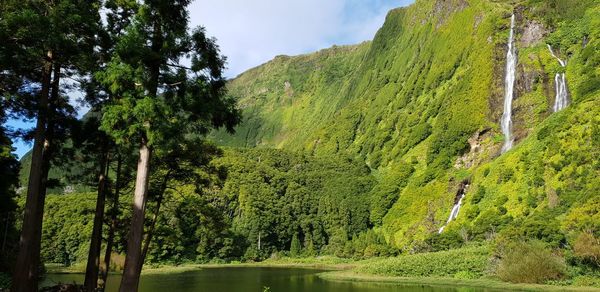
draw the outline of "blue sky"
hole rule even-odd
[[[371,40],[379,27],[383,24],[386,14],[390,9],[411,4],[415,0],[246,0],[195,0],[190,6],[191,26],[203,25],[209,35],[216,37],[223,54],[228,57],[228,69],[226,73],[227,77],[234,77],[246,70],[266,62],[278,54],[295,55],[311,52],[334,45],[356,44],[366,40]],[[16,153],[21,158],[32,146],[21,141],[15,141]],[[7,125],[14,128],[30,128],[34,123],[12,120]]]

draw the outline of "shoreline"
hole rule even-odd
[[[165,265],[146,268],[142,271],[142,275],[181,273],[214,268],[259,268],[304,269],[323,270],[316,275],[325,281],[344,282],[363,282],[396,285],[421,285],[433,287],[458,288],[475,288],[490,289],[494,291],[510,290],[515,291],[600,291],[600,288],[575,286],[566,286],[535,284],[517,284],[505,282],[491,278],[469,279],[444,278],[436,277],[401,277],[374,275],[355,271],[354,268],[359,267],[362,261],[351,261],[335,263],[323,262],[303,262],[279,261],[272,261],[247,263],[201,264]],[[46,269],[48,274],[84,274],[85,271],[77,268],[50,266]],[[111,274],[118,274],[121,272],[111,272]]]
[[[537,284],[517,284],[505,282],[493,279],[463,279],[430,277],[402,277],[384,276],[367,274],[345,269],[344,271],[336,271],[326,272],[318,274],[319,277],[327,281],[348,282],[362,282],[403,285],[421,285],[433,287],[458,288],[474,288],[491,289],[495,291],[502,291],[506,290],[519,291],[600,291],[600,288],[591,287],[565,286]]]
[[[312,263],[287,263],[265,262],[256,262],[254,263],[236,263],[214,264],[193,264],[171,265],[163,265],[143,268],[142,275],[149,274],[160,274],[177,273],[215,268],[251,268],[255,267],[291,269],[295,268],[302,269],[321,270],[330,272],[337,271],[348,271],[358,266],[355,264],[334,264]],[[81,268],[77,267],[47,266],[46,274],[85,274],[85,270]],[[112,271],[108,274],[119,274],[123,271]]]

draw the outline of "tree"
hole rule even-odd
[[[145,238],[142,249],[141,265],[144,261],[148,253],[149,247],[152,240],[162,205],[165,198],[165,192],[169,189],[176,189],[176,184],[183,185],[190,184],[195,185],[197,193],[202,193],[202,188],[211,183],[210,179],[205,176],[217,171],[208,165],[213,158],[222,154],[220,149],[213,145],[205,142],[200,139],[195,139],[173,146],[175,148],[157,151],[153,160],[154,174],[150,182],[149,193],[149,199],[153,199],[155,203],[154,210]]]
[[[10,273],[14,258],[13,256],[16,246],[15,211],[17,206],[14,200],[15,188],[18,184],[18,179],[19,163],[12,153],[12,142],[8,136],[5,128],[1,126],[4,122],[4,108],[0,99],[0,177],[2,178],[0,181],[0,273]]]
[[[93,291],[96,289],[98,282],[102,236],[102,228],[104,221],[104,213],[107,194],[109,191],[109,179],[110,159],[115,155],[116,149],[112,140],[103,132],[98,130],[99,126],[99,115],[98,108],[93,108],[84,118],[82,122],[82,129],[75,135],[73,135],[73,142],[78,150],[78,154],[81,168],[77,174],[78,180],[86,182],[90,185],[96,184],[97,188],[97,195],[96,206],[86,268],[86,272],[84,286],[87,291]]]
[[[36,120],[34,132],[25,136],[34,140],[32,160],[27,189],[27,195],[17,263],[13,283],[13,291],[37,291],[37,287],[42,220],[46,189],[48,183],[47,176],[57,145],[57,138],[67,133],[65,120],[73,117],[74,112],[64,94],[65,84],[60,82],[63,77],[86,73],[80,71],[86,62],[86,57],[93,51],[95,31],[99,20],[98,5],[99,1],[70,1],[64,0],[47,2],[6,0],[0,4],[0,32],[3,40],[0,46],[0,62],[3,71],[0,83],[6,85],[1,93],[9,103],[10,110],[21,117]]]
[[[111,135],[120,144],[134,143],[138,145],[139,157],[136,175],[132,221],[129,233],[124,272],[120,287],[120,291],[136,291],[141,270],[143,230],[152,155],[155,149],[166,148],[185,140],[191,136],[207,133],[210,129],[224,126],[231,132],[240,119],[233,99],[225,97],[225,80],[222,74],[226,60],[219,55],[219,50],[214,39],[206,38],[203,28],[197,28],[190,34],[188,30],[188,14],[186,10],[189,0],[167,1],[142,1],[137,8],[131,24],[127,26],[106,69],[100,72],[97,77],[115,97],[115,101],[107,105],[102,120],[102,129]],[[189,55],[191,66],[185,67],[183,59]]]
[[[297,234],[294,234],[291,241],[290,250],[290,256],[292,257],[296,257],[300,255],[301,253],[301,246],[300,241],[298,238]]]
[[[114,95],[106,88],[92,74],[91,78],[84,79],[84,86],[86,90],[86,101],[92,106],[92,110],[86,116],[83,133],[78,139],[81,143],[79,149],[86,148],[81,153],[88,153],[86,160],[95,162],[89,171],[97,182],[97,198],[93,229],[88,256],[84,286],[86,290],[91,291],[97,289],[99,276],[102,276],[102,288],[106,283],[115,232],[120,188],[123,182],[121,173],[125,159],[119,152],[126,151],[123,147],[118,147],[112,138],[99,129],[99,119],[102,115],[104,106],[114,101]],[[93,73],[106,67],[111,56],[115,51],[118,40],[125,33],[125,29],[130,23],[131,17],[137,6],[136,1],[117,1],[109,0],[104,3],[107,10],[104,25],[99,32],[97,54],[91,58],[90,65]],[[104,258],[105,270],[101,271],[100,258],[102,235],[102,227],[104,222],[106,199],[109,192],[109,177],[110,165],[113,158],[117,159],[115,189],[111,214],[111,219]],[[125,171],[129,170],[128,163],[125,163]]]

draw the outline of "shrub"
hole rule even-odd
[[[431,234],[425,241],[427,248],[426,250],[431,251],[438,251],[459,248],[464,244],[464,240],[458,232],[453,230],[449,230],[440,234],[436,233]]]
[[[576,239],[573,245],[573,254],[584,262],[600,267],[600,239],[595,237],[592,233],[583,232]]]
[[[290,251],[290,256],[293,257],[297,257],[301,254],[301,250],[302,248],[299,240],[297,235],[295,234],[294,234],[291,242]]]
[[[460,277],[477,278],[483,276],[487,268],[490,256],[488,247],[483,246],[470,247],[446,251],[415,254],[411,255],[405,255],[371,262],[361,267],[360,271],[372,274],[389,276],[412,277]]]
[[[591,276],[585,275],[581,275],[583,276],[576,276],[573,280],[572,282],[574,286],[597,287],[600,287],[600,278],[598,277]]]
[[[559,280],[565,277],[566,267],[564,260],[561,256],[553,254],[551,250],[547,248],[544,243],[537,241],[532,242],[523,242],[509,243],[499,247],[499,251],[500,261],[496,272],[499,278],[507,282],[520,283],[544,283],[551,280]]]
[[[455,279],[477,279],[478,277],[479,276],[475,273],[468,271],[458,271],[454,276]]]
[[[481,240],[487,237],[488,233],[495,233],[499,231],[509,224],[512,220],[512,217],[505,215],[501,215],[499,211],[495,208],[491,209],[488,209],[482,212],[479,216],[473,223],[471,231],[471,235],[477,240]]]
[[[480,186],[477,191],[471,198],[471,204],[477,204],[485,197],[486,191],[486,190],[484,186]]]

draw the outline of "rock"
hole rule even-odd
[[[285,81],[284,84],[284,91],[287,96],[290,97],[292,96],[294,92],[291,83],[289,81]]]
[[[522,36],[520,41],[521,43],[521,47],[529,47],[537,44],[542,41],[544,37],[548,32],[541,23],[534,20],[533,21],[529,21],[524,25],[523,30]]]
[[[492,134],[491,133],[488,128],[484,130],[476,133],[467,140],[470,146],[470,150],[455,161],[454,167],[458,169],[463,168],[470,168],[475,165],[481,162],[483,158],[482,155],[484,151],[484,147],[482,146],[482,142]]]
[[[469,6],[469,3],[465,0],[437,0],[430,15],[430,19],[437,18],[436,29],[442,26],[446,21],[449,16],[455,13],[463,10]]]

